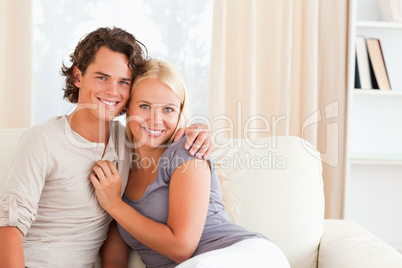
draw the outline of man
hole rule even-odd
[[[14,155],[8,178],[0,194],[0,267],[91,267],[106,236],[111,218],[98,204],[89,176],[95,163],[101,159],[115,162],[124,181],[122,187],[122,193],[125,187],[129,166],[129,152],[125,149],[124,128],[113,118],[123,113],[128,99],[133,78],[142,72],[146,57],[139,43],[134,36],[119,28],[99,28],[80,41],[71,57],[72,66],[68,67],[63,65],[62,72],[66,79],[65,96],[71,103],[77,103],[77,107],[70,115],[53,118],[24,132]],[[195,140],[190,152],[208,155],[209,134],[202,133],[196,137],[198,130],[185,129],[181,134],[190,132],[188,144]]]

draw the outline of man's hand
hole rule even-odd
[[[190,155],[196,155],[197,158],[202,159],[207,159],[210,155],[212,149],[211,138],[211,130],[206,125],[202,124],[195,124],[189,127],[179,129],[175,136],[174,142],[177,141],[185,135],[188,135],[188,138],[185,144],[185,149],[189,150]]]

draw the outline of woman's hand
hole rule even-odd
[[[113,163],[109,161],[99,160],[93,170],[95,172],[90,175],[90,179],[95,188],[96,195],[100,204],[106,211],[110,212],[113,208],[117,206],[122,202],[121,195],[121,178],[119,173],[117,169]]]
[[[197,158],[202,159],[206,159],[210,156],[212,148],[211,139],[211,131],[207,125],[201,124],[195,124],[189,127],[179,129],[175,136],[174,142],[177,141],[185,135],[189,135],[188,136],[185,146],[185,150],[189,150],[190,155],[196,155]]]

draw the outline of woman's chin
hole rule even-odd
[[[165,138],[158,137],[157,139],[153,138],[149,138],[145,140],[143,139],[136,142],[137,146],[137,148],[140,147],[146,147],[150,148],[155,149],[163,148],[167,146],[168,140],[169,139]]]

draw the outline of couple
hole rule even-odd
[[[234,267],[229,261],[239,264],[243,261],[255,260],[261,267],[271,264],[277,267],[288,267],[286,259],[277,247],[260,234],[253,233],[231,223],[220,201],[221,194],[218,180],[212,163],[206,159],[209,154],[209,135],[194,128],[178,129],[184,126],[188,102],[188,98],[183,79],[173,66],[163,61],[146,59],[139,43],[132,35],[118,28],[101,28],[89,34],[79,43],[71,56],[72,66],[68,68],[63,65],[63,73],[66,77],[65,97],[78,106],[70,115],[54,118],[25,132],[16,150],[6,183],[1,192],[0,215],[0,267],[92,267],[100,248],[104,267],[127,267],[128,245],[137,250],[145,264],[150,267],[173,267],[182,262],[181,267],[196,267],[195,261],[211,261],[206,267],[222,267],[219,259],[226,258],[225,267]],[[124,111],[126,106],[127,110],[127,144],[123,127],[113,119]],[[172,143],[173,138],[177,138],[188,132],[188,137]],[[148,160],[158,166],[137,165]],[[189,153],[186,148],[193,145]],[[131,149],[134,157],[130,159]]]

